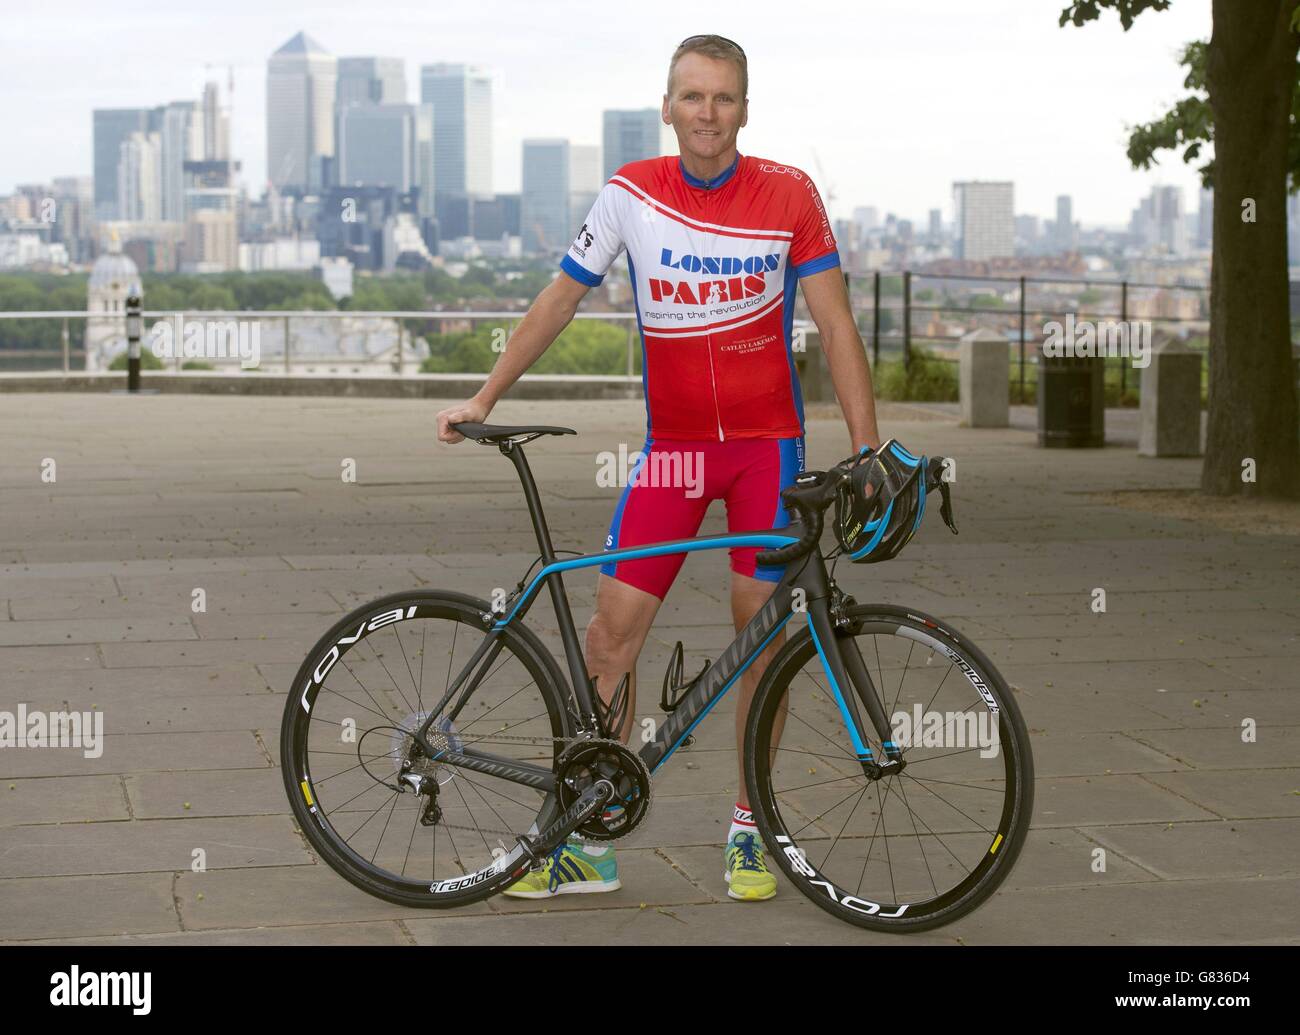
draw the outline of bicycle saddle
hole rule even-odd
[[[551,426],[513,426],[495,425],[472,422],[462,422],[449,425],[455,430],[471,440],[487,443],[497,443],[501,441],[523,435],[537,436],[551,434],[557,435],[576,434],[574,429]]]

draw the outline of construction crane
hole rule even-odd
[[[836,198],[836,192],[834,184],[828,177],[815,149],[811,149],[815,164],[817,168],[822,194],[824,195],[827,212],[831,211]]]

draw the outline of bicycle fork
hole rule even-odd
[[[833,586],[831,601],[824,598],[809,601],[809,625],[822,666],[830,682],[836,703],[847,728],[853,750],[867,777],[873,780],[902,771],[906,764],[898,745],[894,742],[882,699],[863,659],[854,636],[840,633],[838,627],[849,625],[842,610],[853,601]],[[876,758],[868,742],[868,728],[874,729],[877,739],[883,745],[885,759]],[[870,726],[864,724],[862,707]]]

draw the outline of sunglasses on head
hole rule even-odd
[[[729,39],[715,34],[701,34],[691,36],[679,43],[678,48],[699,41],[717,41],[735,48],[742,58],[746,56],[740,45]]]

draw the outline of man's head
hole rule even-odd
[[[725,154],[735,146],[738,130],[746,124],[748,75],[745,55],[738,45],[718,35],[692,36],[678,46],[671,59],[667,87],[662,106],[662,120],[674,129],[681,151],[703,159],[711,159]]]

